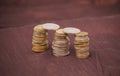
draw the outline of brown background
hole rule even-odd
[[[24,6],[29,5],[27,6],[36,5],[48,5],[53,4],[66,3],[72,2],[75,3],[85,4],[89,4],[102,5],[114,5],[120,2],[118,1],[120,0],[1,0],[0,3],[0,5],[4,5],[4,6],[8,5],[8,6],[12,5],[13,6],[22,6],[20,5]]]
[[[0,30],[0,56],[0,75],[3,76],[51,76],[120,76],[120,51],[120,29],[119,31],[120,25],[120,16],[109,16],[111,17],[91,18],[78,19],[68,20],[56,21],[54,22],[58,24],[62,27],[73,26],[81,29],[81,30],[89,32],[90,42],[90,52],[91,56],[87,59],[83,60],[75,58],[75,51],[73,47],[73,35],[69,35],[71,40],[71,45],[70,50],[71,52],[69,56],[63,57],[55,57],[52,55],[51,42],[53,39],[53,34],[54,32],[49,31],[49,36],[48,36],[50,43],[49,47],[47,51],[48,52],[40,53],[36,53],[32,52],[31,47],[32,49],[32,43],[31,45],[32,38],[33,26],[36,26],[34,25],[27,25],[27,26],[4,29]]]
[[[73,0],[22,0],[16,1],[18,0],[1,0],[0,3],[0,76],[120,76],[120,29],[120,13],[119,0]],[[71,39],[70,52],[71,52],[69,56],[63,57],[54,57],[52,54],[51,42],[52,42],[54,34],[54,31],[49,31],[48,39],[49,41],[49,47],[47,51],[43,53],[35,53],[31,51],[32,46],[31,42],[32,42],[33,27],[38,24],[42,23],[46,23],[47,22],[53,22],[58,24],[62,27],[60,28],[68,27],[70,26],[79,28],[83,31],[87,31],[89,33],[90,41],[90,52],[91,56],[87,59],[83,60],[75,58],[75,51],[73,46],[73,42],[72,42],[74,38],[73,35],[69,35],[70,39]]]

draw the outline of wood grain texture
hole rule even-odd
[[[31,48],[32,48],[31,44],[32,38],[33,26],[36,26],[34,25],[26,25],[26,26],[10,28],[0,29],[0,76],[120,76],[120,42],[120,16],[118,15],[119,16],[114,16],[91,18],[82,18],[67,20],[55,21],[53,22],[57,23],[61,25],[61,27],[73,26],[81,29],[81,30],[89,32],[90,40],[90,51],[91,55],[88,59],[82,60],[76,58],[73,46],[73,37],[74,36],[70,35],[69,36],[71,40],[71,45],[70,49],[71,53],[69,56],[63,57],[54,57],[51,52],[51,46],[49,46],[48,51],[43,53],[36,53],[32,52]],[[53,32],[49,31],[49,41],[51,42],[53,38]]]

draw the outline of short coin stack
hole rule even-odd
[[[81,33],[77,33],[75,36],[74,45],[76,52],[76,57],[78,58],[85,59],[83,58],[88,58],[89,54],[89,40],[88,33],[86,32],[79,32]]]
[[[81,33],[77,33],[75,36],[74,45],[76,52],[76,57],[78,58],[85,59],[83,58],[88,58],[89,54],[89,40],[88,33],[86,32],[79,32]]]
[[[42,25],[38,25],[34,27],[33,38],[32,43],[33,47],[32,48],[33,52],[42,52],[46,51],[46,50],[48,46],[47,35],[47,31],[44,29],[43,29]]]
[[[53,53],[53,55],[58,57],[61,56],[65,56],[69,54],[70,53],[69,50],[69,46],[70,42],[69,44],[69,38],[68,38],[66,33],[63,32],[63,29],[60,29],[56,30],[54,39],[52,43]]]

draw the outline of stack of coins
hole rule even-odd
[[[76,57],[78,58],[85,59],[83,58],[88,58],[89,56],[89,40],[88,33],[86,32],[79,32],[81,33],[77,33],[75,36],[74,45],[76,52]]]
[[[59,56],[65,56],[69,54],[70,53],[69,50],[69,46],[70,42],[69,44],[69,39],[66,33],[63,32],[63,29],[59,29],[57,30],[56,30],[54,39],[52,43],[53,53],[53,55],[58,57]]]
[[[32,43],[33,47],[32,48],[33,52],[42,52],[46,51],[48,44],[47,35],[47,31],[44,29],[43,29],[42,25],[38,25],[34,27],[33,38]]]

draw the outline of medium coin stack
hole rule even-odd
[[[77,33],[75,36],[74,45],[76,52],[76,57],[78,58],[85,59],[83,58],[88,58],[89,56],[89,40],[88,33],[86,32],[79,32],[81,33]]]
[[[47,30],[43,29],[42,25],[38,25],[34,27],[33,37],[32,42],[33,47],[32,48],[33,52],[42,52],[46,51],[46,50],[48,46],[47,34]]]
[[[63,32],[63,29],[60,29],[56,30],[54,39],[52,43],[53,53],[53,55],[58,57],[61,56],[65,56],[69,54],[70,53],[69,50],[69,43],[70,45],[69,39],[66,33]]]

